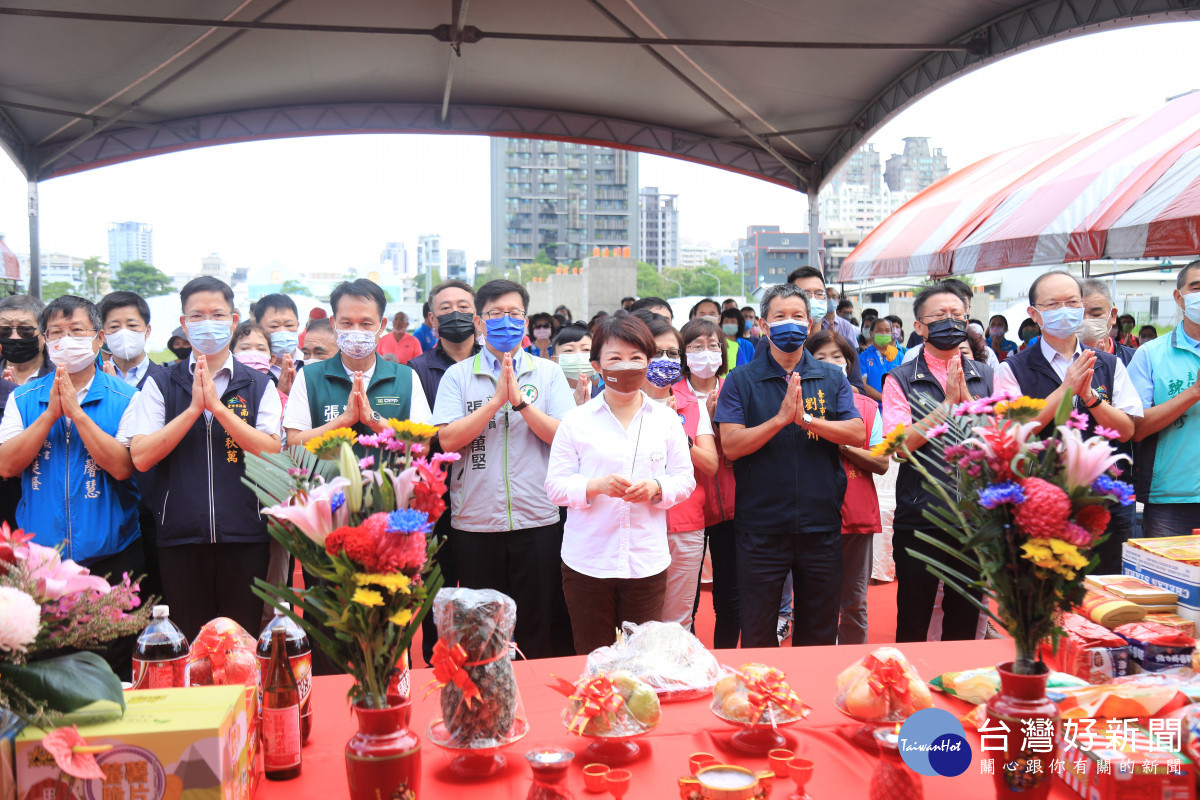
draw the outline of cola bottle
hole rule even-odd
[[[190,650],[188,641],[180,630],[169,618],[169,606],[156,604],[152,609],[152,621],[138,636],[132,660],[133,689],[147,689],[180,688],[185,686],[185,668]]]
[[[301,765],[301,735],[299,691],[287,655],[287,634],[283,628],[277,627],[271,631],[271,654],[267,674],[263,684],[262,721],[261,729],[265,775],[268,780],[288,780],[299,776]]]
[[[312,727],[312,707],[311,703],[312,673],[312,651],[308,638],[302,628],[284,614],[283,610],[276,608],[272,619],[263,630],[258,640],[257,651],[260,670],[260,686],[265,687],[271,655],[271,639],[273,630],[281,627],[285,632],[287,654],[300,695],[302,745],[307,743]]]

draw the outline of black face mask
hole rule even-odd
[[[7,362],[17,364],[26,363],[36,358],[40,352],[40,342],[36,337],[28,339],[14,337],[12,338],[0,339],[0,353]]]
[[[176,356],[177,359],[184,360],[189,359],[191,352],[191,348],[186,346],[176,346],[167,348]]]
[[[473,315],[465,312],[450,312],[436,317],[438,336],[454,344],[461,343],[476,335]]]
[[[950,318],[928,324],[928,335],[926,339],[930,346],[941,351],[949,351],[958,347],[966,338],[968,323],[964,320],[958,320]]]

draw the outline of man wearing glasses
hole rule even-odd
[[[269,555],[269,537],[254,494],[243,482],[246,453],[278,452],[282,405],[271,379],[234,359],[230,352],[230,337],[238,322],[229,285],[207,275],[190,281],[181,291],[182,317],[193,355],[146,380],[121,424],[117,438],[127,443],[135,466],[143,472],[157,465],[153,507],[157,517],[160,573],[173,619],[191,640],[203,624],[217,616],[228,616],[250,631],[261,624],[262,602],[250,592],[254,578],[266,578]]]
[[[1052,271],[1038,277],[1030,287],[1028,315],[1040,326],[1042,334],[1039,344],[1009,356],[997,369],[995,389],[1048,400],[1036,420],[1044,426],[1050,425],[1065,394],[1072,391],[1074,409],[1086,415],[1085,438],[1101,427],[1116,432],[1118,441],[1128,442],[1135,431],[1135,421],[1143,416],[1142,402],[1121,358],[1082,344],[1076,334],[1085,318],[1081,282],[1068,272]],[[1098,547],[1101,561],[1097,569],[1102,573],[1120,572],[1122,537],[1112,524],[1120,515],[1113,515],[1108,531],[1110,537]]]
[[[572,391],[559,365],[520,350],[529,296],[523,285],[496,279],[476,290],[474,326],[486,345],[480,352],[447,368],[438,389],[433,414],[443,451],[460,453],[461,460],[451,466],[451,547],[462,587],[491,588],[512,596],[518,607],[515,638],[527,658],[573,654],[570,626],[566,624],[560,565],[563,530],[558,507],[550,502],[544,489],[550,448],[560,420],[575,404]],[[554,629],[564,631],[560,642],[551,637]]]

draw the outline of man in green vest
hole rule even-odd
[[[376,347],[384,329],[386,299],[381,287],[365,278],[339,284],[330,296],[331,319],[339,352],[337,357],[306,365],[297,375],[287,402],[283,422],[289,446],[298,445],[336,428],[351,427],[361,434],[377,432],[386,427],[388,418],[428,423],[432,415],[425,395],[409,367],[376,357]]]

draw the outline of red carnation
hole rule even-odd
[[[379,541],[386,532],[389,514],[386,512],[379,512],[369,516],[361,525],[360,528],[370,534],[371,537]]]
[[[1035,538],[1061,538],[1071,510],[1070,500],[1062,489],[1040,478],[1028,478],[1021,483],[1026,499],[1016,507],[1014,516],[1016,524],[1029,536]]]
[[[370,572],[377,572],[377,539],[365,525],[351,529],[351,533],[346,538],[344,547],[345,553],[349,558]]]
[[[343,526],[330,532],[326,539],[325,546],[327,553],[332,556],[336,555],[341,552],[344,546],[345,539],[354,528]]]
[[[1110,513],[1103,505],[1093,504],[1083,507],[1075,516],[1075,522],[1095,536],[1102,534],[1106,529],[1111,517]]]
[[[401,571],[413,575],[423,567],[426,559],[427,544],[424,533],[390,533],[384,541],[385,543],[379,554],[379,572],[386,574]]]

